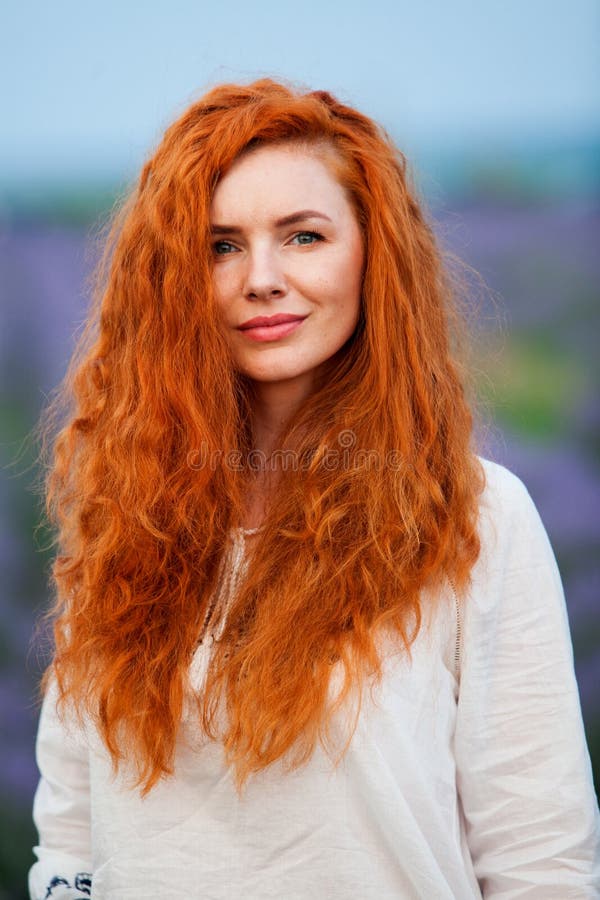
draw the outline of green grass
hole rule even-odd
[[[485,403],[499,423],[526,438],[539,441],[549,441],[568,430],[574,409],[582,398],[586,387],[585,371],[580,360],[560,349],[549,339],[539,335],[531,336],[523,335],[512,336],[500,345],[496,343],[488,343],[479,347],[480,392]]]

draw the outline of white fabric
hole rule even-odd
[[[68,733],[56,718],[52,693],[42,709],[37,748],[41,778],[33,809],[40,837],[30,877],[31,898],[69,898],[90,896],[73,886],[77,873],[93,872],[92,897],[102,900],[227,900],[352,900],[510,898],[591,898],[600,896],[600,824],[583,730],[565,605],[554,557],[534,505],[520,481],[500,466],[485,462],[487,482],[481,509],[482,554],[473,572],[472,588],[462,608],[460,686],[456,668],[457,619],[451,592],[419,634],[410,661],[389,642],[382,642],[386,675],[380,688],[364,702],[354,739],[337,771],[322,750],[304,768],[287,774],[277,764],[252,779],[241,799],[237,797],[219,745],[203,743],[190,708],[182,725],[174,778],[160,783],[144,800],[127,788],[124,775],[113,779],[108,755],[94,734]],[[196,688],[200,687],[209,647],[198,649],[191,674]],[[64,880],[47,893],[52,877]]]

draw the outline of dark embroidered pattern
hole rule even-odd
[[[91,873],[82,872],[75,875],[75,888],[81,891],[86,895],[91,896],[92,878]]]
[[[52,895],[55,887],[62,886],[70,887],[69,882],[65,879],[58,876],[54,876],[51,880],[48,885],[44,900],[48,900]]]
[[[44,900],[50,900],[54,896],[54,890],[59,887],[64,887],[72,889],[81,893],[71,895],[73,900],[86,900],[86,898],[91,896],[92,878],[91,873],[81,872],[76,874],[72,885],[66,878],[59,876],[54,876],[48,884]]]

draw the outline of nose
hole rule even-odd
[[[249,254],[247,260],[247,264],[244,276],[243,292],[245,297],[250,300],[258,300],[275,299],[285,296],[287,289],[286,280],[277,256],[272,250],[262,249]]]

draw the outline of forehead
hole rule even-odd
[[[253,217],[260,214],[284,215],[299,209],[311,207],[336,216],[346,215],[351,209],[345,189],[336,178],[331,164],[327,159],[327,152],[317,147],[275,145],[254,149],[238,158],[216,186],[211,205],[211,218],[213,222],[249,215]]]

